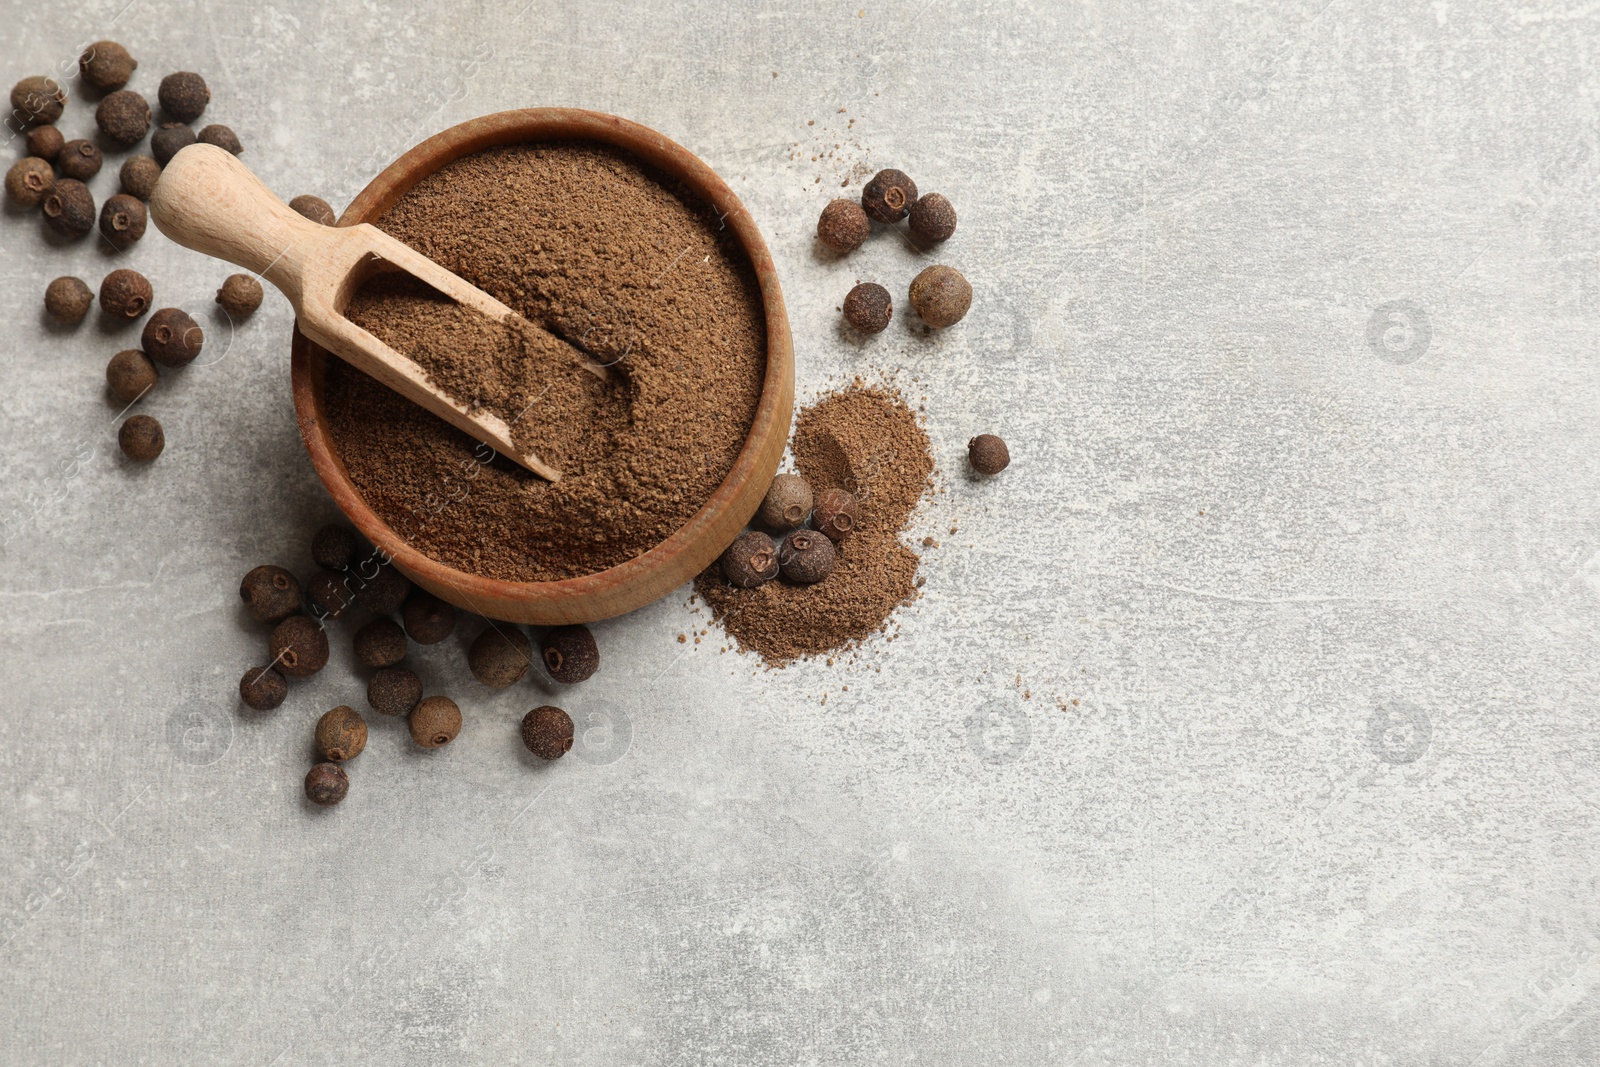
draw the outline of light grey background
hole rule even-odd
[[[681,141],[727,178],[769,236],[793,318],[802,401],[853,373],[896,376],[926,409],[943,488],[912,529],[942,542],[925,556],[926,596],[853,661],[768,672],[724,644],[679,594],[599,629],[603,673],[561,698],[586,730],[572,758],[534,767],[514,736],[539,687],[489,694],[465,675],[459,638],[415,655],[432,688],[460,698],[468,726],[444,752],[415,751],[395,722],[377,721],[341,808],[308,811],[300,788],[314,716],[363,695],[347,649],[273,715],[240,715],[233,687],[264,646],[234,595],[243,570],[265,560],[307,568],[306,536],[334,512],[301,453],[287,390],[288,307],[277,295],[234,336],[208,316],[224,268],[151,235],[123,258],[90,241],[61,248],[14,211],[0,220],[0,516],[0,1059],[7,1063],[1156,1064],[1585,1064],[1600,1056],[1596,625],[1600,618],[1596,76],[1596,14],[1582,3],[1014,4],[936,0],[843,5],[260,2],[6,3],[0,21],[7,82],[69,62],[83,41],[115,36],[142,59],[133,88],[196,68],[270,187],[345,203],[396,153],[450,123],[508,107],[570,104],[623,114]],[[816,254],[810,233],[825,199],[882,166],[899,166],[958,205],[961,229],[937,257],[967,272],[978,295],[966,321],[931,340],[900,326],[864,345],[840,335],[835,307],[858,276],[903,289],[924,260],[888,234],[838,264]],[[159,302],[207,310],[208,353],[138,405],[166,423],[167,452],[144,470],[120,461],[102,367],[134,332],[47,330],[38,307],[47,280],[128,263],[152,276]],[[964,441],[989,429],[1010,440],[1014,466],[988,485],[963,476]],[[71,105],[68,136],[92,129],[92,107]]]

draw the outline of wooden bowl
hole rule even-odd
[[[340,225],[374,221],[420,180],[453,160],[497,145],[558,140],[588,140],[613,145],[680,180],[723,215],[751,263],[759,286],[766,323],[766,368],[762,394],[746,441],[729,473],[701,509],[667,539],[636,558],[598,573],[556,582],[508,582],[460,571],[430,558],[408,544],[364,502],[333,445],[324,409],[324,365],[329,356],[295,330],[292,345],[292,392],[300,432],[316,472],[344,515],[415,583],[456,606],[499,620],[538,624],[589,622],[624,614],[660,598],[691,579],[720,555],[756,510],[775,473],[786,444],[793,407],[794,369],[792,342],[777,275],[769,252],[751,217],[728,186],[692,153],[652,130],[614,116],[577,109],[539,108],[495,113],[454,126],[416,145],[379,174],[343,212]]]

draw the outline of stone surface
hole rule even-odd
[[[234,593],[247,568],[270,560],[309,575],[308,537],[335,514],[298,444],[287,387],[288,305],[276,294],[233,334],[211,297],[231,270],[150,235],[127,252],[46,238],[32,214],[5,213],[0,374],[0,1030],[12,1063],[1002,1063],[1591,1064],[1600,1053],[1599,739],[1594,730],[1600,590],[1596,96],[1597,35],[1581,6],[1378,2],[1033,5],[917,0],[856,8],[788,4],[296,3],[91,2],[0,18],[8,79],[70,67],[85,41],[112,36],[141,61],[130,87],[151,96],[163,72],[196,69],[270,188],[344,204],[395,154],[448,124],[505,107],[572,104],[626,115],[686,144],[726,177],[769,237],[794,320],[802,399],[857,371],[892,372],[925,404],[944,486],[911,533],[928,537],[926,597],[856,661],[767,672],[731,651],[679,595],[596,629],[606,668],[575,690],[477,688],[462,662],[473,621],[407,662],[467,712],[460,738],[428,753],[379,716],[342,806],[314,810],[301,795],[316,715],[363,695],[347,642],[273,714],[240,713],[234,683],[265,647]],[[207,351],[137,404],[165,424],[167,451],[147,468],[121,461],[101,370],[138,328],[59,330],[42,320],[43,286],[60,273],[97,280],[118,264],[149,274],[157,301],[201,316]],[[883,232],[844,262],[814,245],[818,210],[888,165],[956,204],[959,232],[930,256]],[[926,337],[903,317],[876,339],[849,338],[835,308],[857,278],[903,287],[935,260],[961,269],[977,296],[958,327]],[[574,714],[575,751],[549,766],[522,751],[519,718],[547,701]],[[983,484],[964,474],[965,442],[987,430],[1011,445],[1011,469]],[[87,136],[94,108],[74,100],[62,130]],[[117,183],[111,164],[91,184],[101,202]]]

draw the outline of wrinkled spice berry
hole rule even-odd
[[[311,557],[318,567],[333,571],[343,571],[349,564],[357,546],[355,534],[349,527],[339,523],[329,523],[320,528],[313,537],[310,548]]]
[[[537,757],[546,760],[557,760],[571,750],[574,739],[574,724],[568,713],[557,707],[547,705],[533,709],[526,714],[521,725],[521,738],[526,748]]]
[[[68,141],[64,144],[57,161],[63,177],[86,182],[100,171],[103,161],[102,156],[98,148],[90,141],[82,139]]]
[[[93,230],[96,219],[96,208],[93,196],[83,182],[73,179],[64,178],[55,182],[40,204],[40,208],[47,225],[58,234],[73,239],[81,238]]]
[[[739,536],[724,553],[721,559],[722,573],[729,583],[740,588],[753,588],[775,577],[779,569],[776,546],[769,536],[758,531],[747,531]]]
[[[811,512],[813,501],[813,495],[809,483],[798,474],[783,473],[776,476],[770,486],[757,513],[757,521],[767,529],[782,533],[800,526]]]
[[[105,91],[122,89],[139,65],[122,44],[108,40],[93,42],[79,56],[79,70],[84,80],[95,88]]]
[[[909,293],[910,302],[920,318],[929,326],[943,328],[953,325],[962,319],[970,307],[972,296],[971,286],[959,272],[947,266],[935,265],[925,269],[911,282]]]
[[[329,646],[325,630],[315,620],[303,615],[295,615],[285,619],[274,628],[268,641],[274,667],[287,677],[308,677],[325,667],[329,657]]]
[[[66,96],[61,88],[54,80],[44,76],[30,76],[22,79],[13,86],[10,96],[13,120],[20,126],[28,126],[55,123],[63,113]]]
[[[905,218],[910,208],[918,198],[915,184],[904,172],[894,169],[886,169],[877,173],[865,186],[861,198],[861,205],[867,215],[878,222],[891,224]]]
[[[117,352],[108,363],[106,373],[107,383],[114,397],[122,403],[131,404],[157,384],[158,374],[156,366],[142,350],[131,349]]]
[[[859,283],[849,291],[843,303],[843,314],[850,326],[857,331],[866,334],[876,334],[881,332],[889,325],[892,315],[892,302],[890,294],[886,288],[876,283]]]
[[[843,541],[852,533],[859,522],[860,514],[859,502],[854,495],[843,489],[829,488],[818,497],[813,511],[812,520],[814,528],[836,543]]]
[[[216,294],[216,301],[231,318],[236,320],[246,318],[259,308],[264,298],[263,288],[255,278],[247,274],[234,274],[227,278]]]
[[[142,331],[141,345],[153,360],[165,366],[178,367],[191,363],[201,352],[204,340],[203,330],[187,312],[177,308],[163,308],[153,313]]]
[[[526,673],[531,663],[532,650],[530,641],[523,632],[510,624],[493,624],[477,637],[468,652],[468,666],[474,677],[482,684],[496,689],[505,688],[519,681]]]
[[[26,151],[28,155],[53,162],[58,156],[65,142],[64,136],[57,127],[48,125],[35,127],[29,130],[26,136]]]
[[[283,676],[270,667],[250,667],[242,676],[239,683],[239,694],[244,703],[254,710],[261,711],[273,710],[282,704],[287,694],[287,683]]]
[[[399,612],[412,588],[411,583],[391,566],[384,566],[359,590],[361,603],[376,615],[391,615]]]
[[[145,155],[135,155],[125,161],[119,171],[120,186],[122,191],[145,201],[149,200],[161,172],[161,167],[152,156]]]
[[[241,581],[240,596],[255,621],[266,623],[278,623],[298,613],[303,602],[300,584],[293,574],[281,567],[273,565],[260,565],[249,571]]]
[[[100,216],[100,231],[110,244],[119,249],[125,249],[142,238],[146,230],[147,212],[144,203],[131,195],[119,193],[108,199],[102,208]]]
[[[203,77],[197,73],[184,71],[170,74],[161,80],[158,90],[158,99],[164,113],[181,123],[191,123],[201,116],[210,100],[210,91]]]
[[[138,319],[148,310],[153,299],[153,290],[149,281],[140,273],[131,269],[121,268],[111,272],[102,280],[99,293],[99,302],[102,313],[114,319]]]
[[[1010,458],[1007,444],[999,437],[992,434],[982,434],[970,439],[968,456],[970,464],[975,471],[986,476],[997,474],[1008,466]]]
[[[313,614],[322,617],[338,619],[355,604],[359,592],[355,580],[343,573],[321,570],[306,583],[306,597]]]
[[[379,669],[368,682],[367,695],[369,705],[381,714],[393,716],[409,714],[422,698],[422,685],[418,676],[411,670],[400,667]]]
[[[785,579],[800,584],[812,584],[825,579],[834,567],[836,553],[833,542],[821,533],[811,530],[799,530],[787,536],[780,548],[779,557],[781,572]]]
[[[322,806],[331,806],[340,803],[348,794],[349,780],[346,771],[338,764],[327,762],[315,764],[307,774],[305,781],[305,794],[308,800]]]
[[[339,706],[325,713],[317,723],[314,736],[316,749],[320,759],[338,764],[357,757],[364,748],[367,738],[367,727],[363,718],[350,706]]]
[[[574,684],[587,680],[597,671],[600,661],[597,645],[591,631],[584,625],[570,625],[552,628],[541,640],[541,657],[552,680],[565,684]]]
[[[129,417],[119,429],[118,438],[119,448],[128,459],[142,463],[154,461],[164,449],[164,432],[160,422],[151,416],[140,414]]]
[[[859,203],[845,199],[834,199],[822,210],[817,227],[817,237],[823,244],[836,253],[845,254],[859,247],[870,233],[870,221]]]
[[[419,644],[430,645],[445,640],[453,633],[456,622],[456,608],[422,589],[414,589],[402,607],[401,616],[406,635]]]
[[[937,193],[929,193],[918,198],[909,211],[908,228],[913,236],[924,243],[937,243],[947,239],[955,232],[957,221],[954,209],[946,197]]]
[[[192,128],[182,123],[163,123],[150,137],[151,152],[158,164],[164,168],[180,150],[196,142],[197,138]]]
[[[400,625],[387,618],[379,618],[371,621],[356,631],[353,640],[353,648],[356,659],[366,667],[381,668],[396,666],[405,658],[408,649],[406,636]]]
[[[335,226],[336,216],[330,205],[319,197],[307,194],[294,197],[288,204],[291,208],[304,217],[320,224],[328,226]]]
[[[59,323],[70,325],[80,323],[94,302],[94,293],[83,280],[72,276],[64,276],[55,279],[47,287],[44,298],[44,305],[49,315]]]
[[[139,93],[127,90],[119,90],[108,95],[99,104],[96,111],[96,122],[99,129],[109,140],[126,147],[139,143],[150,129],[151,113],[147,100]]]
[[[436,748],[449,743],[459,734],[462,724],[461,712],[455,702],[444,696],[433,696],[421,701],[411,712],[409,718],[409,730],[414,741],[424,748]]]
[[[8,169],[5,182],[7,196],[14,203],[24,208],[38,207],[50,193],[56,181],[54,169],[48,161],[34,156],[28,156],[19,160]]]
[[[242,146],[237,136],[230,127],[220,124],[211,124],[201,129],[196,136],[198,142],[221,148],[236,156],[242,154]]]

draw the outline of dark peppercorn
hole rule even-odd
[[[1008,448],[1001,438],[992,434],[982,434],[972,438],[969,442],[968,461],[975,471],[986,476],[997,474],[1008,466],[1010,458]]]
[[[739,536],[724,553],[721,559],[721,568],[725,578],[732,584],[741,588],[753,588],[776,576],[779,569],[776,546],[769,536],[758,531],[747,531]]]
[[[130,404],[156,385],[158,378],[157,366],[141,350],[131,349],[117,352],[108,363],[106,373],[108,386],[119,401]]]
[[[329,657],[329,647],[326,632],[315,620],[303,615],[293,615],[278,623],[270,635],[269,646],[275,668],[288,677],[308,677],[325,667]]]
[[[161,172],[161,167],[152,156],[145,155],[135,155],[125,161],[119,171],[119,178],[122,191],[145,201],[149,200]]]
[[[797,530],[784,540],[779,553],[781,572],[787,580],[802,584],[811,584],[825,579],[834,567],[836,553],[833,542],[821,533],[811,530]]]
[[[338,620],[356,601],[358,589],[355,579],[338,572],[321,570],[306,583],[306,597],[314,614]]]
[[[858,284],[850,290],[843,303],[843,313],[850,326],[859,332],[867,334],[877,334],[888,326],[892,316],[892,303],[890,294],[886,288],[876,283],[868,282]]]
[[[400,610],[411,590],[411,583],[392,566],[383,566],[360,590],[360,601],[376,615],[392,615]]]
[[[953,325],[961,320],[970,308],[972,293],[971,285],[959,272],[947,266],[935,265],[925,269],[912,281],[909,292],[910,302],[922,320],[931,327],[942,328]]]
[[[852,533],[859,521],[860,515],[859,502],[854,495],[843,489],[831,488],[819,495],[813,511],[812,519],[814,528],[836,543],[841,542]]]
[[[59,155],[57,163],[64,177],[86,182],[100,171],[103,162],[102,155],[93,142],[85,139],[78,139],[65,142]]]
[[[422,589],[414,589],[402,607],[401,616],[406,634],[419,644],[430,645],[444,640],[452,634],[456,623],[456,608]]]
[[[139,64],[123,46],[113,41],[105,40],[92,43],[79,55],[79,68],[83,79],[95,88],[105,91],[121,89],[129,80]]]
[[[230,127],[220,124],[211,124],[201,129],[197,135],[197,142],[212,145],[223,149],[236,156],[242,154],[242,146],[237,136]]]
[[[916,185],[904,172],[894,169],[886,169],[877,173],[864,187],[861,199],[861,205],[867,215],[880,223],[891,224],[904,218],[918,197]]]
[[[158,420],[151,416],[140,414],[129,417],[119,428],[118,439],[119,447],[126,457],[137,462],[150,462],[157,458],[164,449],[164,431]]]
[[[119,249],[124,249],[141,239],[146,230],[147,214],[144,202],[123,192],[110,197],[102,208],[100,216],[100,231],[110,244]]]
[[[184,123],[163,123],[151,136],[150,141],[151,151],[157,163],[164,168],[180,150],[196,142],[197,138],[192,128]]]
[[[554,760],[564,755],[571,749],[574,739],[574,724],[569,715],[562,709],[549,705],[536,708],[526,714],[521,725],[521,737],[526,748],[541,759]]]
[[[298,613],[302,605],[301,587],[296,578],[286,569],[273,565],[260,565],[248,572],[241,582],[240,595],[253,618],[263,623],[278,623]]]
[[[139,272],[125,268],[120,268],[107,274],[100,284],[99,301],[102,313],[114,319],[137,319],[147,311],[153,299],[153,290],[149,281]]]
[[[58,156],[65,142],[64,136],[57,127],[50,125],[31,128],[26,135],[26,150],[28,155],[53,162]]]
[[[263,288],[255,278],[247,274],[234,274],[227,278],[216,294],[216,301],[231,318],[236,319],[246,318],[259,308],[264,298]]]
[[[128,90],[119,90],[108,95],[99,104],[96,111],[96,123],[103,134],[110,140],[122,146],[132,146],[141,141],[149,130],[151,122],[151,111],[147,101],[139,93]]]
[[[96,208],[94,199],[88,188],[79,180],[64,178],[55,182],[40,204],[41,211],[46,222],[55,232],[69,238],[81,238],[95,228]]]
[[[367,691],[368,704],[379,713],[392,716],[409,714],[421,699],[422,691],[421,681],[413,671],[400,667],[391,667],[378,670],[369,681]]]
[[[270,666],[249,668],[242,676],[239,683],[240,697],[247,706],[258,711],[274,710],[283,703],[287,693],[287,683],[283,676]]]
[[[158,99],[162,109],[168,116],[180,122],[191,123],[202,115],[210,100],[210,91],[202,76],[193,72],[176,72],[163,78],[158,87]]]
[[[71,325],[82,321],[93,303],[94,295],[85,282],[73,276],[65,276],[54,279],[47,287],[44,298],[44,305],[50,316],[60,323]]]
[[[411,712],[409,718],[409,730],[414,741],[423,748],[435,748],[447,744],[459,734],[462,724],[461,712],[455,702],[444,696],[433,696],[421,701]]]
[[[946,240],[955,232],[957,221],[953,206],[942,194],[931,193],[919,197],[909,211],[908,227],[914,238],[927,243],[934,243]]]
[[[39,206],[50,193],[56,181],[54,170],[49,162],[39,157],[28,156],[19,160],[9,168],[5,181],[7,196],[14,203],[25,208]]]
[[[42,76],[28,76],[16,83],[11,90],[10,99],[14,119],[21,127],[55,123],[63,113],[66,97],[62,89],[53,79]]]
[[[319,567],[336,571],[346,569],[357,547],[355,535],[349,527],[339,523],[329,523],[320,528],[313,537],[310,549],[312,559]]]
[[[832,251],[842,254],[852,251],[862,244],[870,232],[870,221],[860,204],[846,199],[834,199],[822,210],[817,227],[817,238]]]
[[[179,308],[164,308],[154,312],[146,323],[141,336],[142,347],[155,361],[165,366],[176,367],[189,364],[200,354],[204,340],[204,332],[191,316]]]
[[[314,765],[307,774],[305,781],[305,794],[308,800],[322,806],[329,806],[338,804],[347,796],[349,785],[348,775],[342,767],[335,763],[325,762]]]
[[[382,668],[395,666],[405,658],[408,650],[406,636],[400,625],[387,618],[378,618],[369,622],[356,632],[353,639],[353,648],[357,660],[367,667]]]
[[[321,716],[316,726],[314,735],[317,754],[321,760],[337,763],[343,763],[359,755],[364,748],[367,738],[367,727],[363,718],[350,706],[338,706]]]
[[[584,625],[570,625],[552,628],[541,640],[541,655],[550,677],[557,682],[568,684],[580,683],[592,676],[598,669],[600,658],[595,640],[590,630]]]
[[[330,205],[320,198],[309,194],[304,194],[293,198],[289,203],[290,207],[304,217],[320,224],[328,226],[335,226],[336,216]]]
[[[757,520],[768,529],[780,532],[786,532],[800,526],[811,512],[814,498],[809,483],[799,474],[783,473],[776,476],[770,486],[757,513]]]
[[[480,683],[495,689],[505,688],[519,681],[525,674],[531,662],[532,649],[528,638],[521,630],[509,624],[492,624],[475,639],[468,652],[468,664],[472,674]]]

